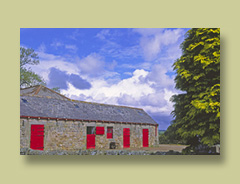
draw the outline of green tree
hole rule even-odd
[[[188,31],[184,41],[181,46],[183,55],[173,64],[174,69],[177,73],[175,80],[176,84],[176,88],[184,92],[181,94],[175,95],[171,98],[174,103],[174,110],[172,113],[174,117],[173,124],[168,128],[174,130],[175,137],[180,136],[183,141],[184,141],[192,147],[202,144],[209,147],[220,142],[220,29],[216,28],[212,29],[208,28],[195,28]]]
[[[172,124],[172,125],[168,127],[168,129],[163,133],[165,134],[159,135],[159,143],[162,144],[186,144],[186,142],[184,142],[184,141],[179,135],[175,133],[177,129],[178,128],[174,125],[176,124]]]
[[[38,75],[32,71],[29,65],[35,65],[39,64],[39,58],[37,54],[38,53],[35,53],[33,49],[26,48],[22,47],[20,47],[20,88],[32,86],[40,84],[43,85],[45,85],[45,83],[43,79]]]
[[[52,89],[52,90],[58,93],[60,93],[60,88],[59,87],[55,87],[50,89]]]

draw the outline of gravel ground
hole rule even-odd
[[[166,152],[171,150],[181,152],[185,147],[186,149],[187,145],[183,145],[169,144],[159,144],[159,145],[154,147],[138,148],[125,148],[122,150],[133,150],[131,151],[139,150],[154,151],[159,151]],[[118,150],[117,148],[116,150]]]

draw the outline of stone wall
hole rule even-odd
[[[166,151],[159,151],[141,150],[136,151],[126,150],[77,150],[71,151],[67,150],[49,151],[44,151],[34,150],[26,148],[21,148],[20,151],[20,155],[181,155],[181,152],[173,151],[174,150]]]
[[[87,126],[103,126],[105,130],[103,135],[96,135],[95,139],[96,143],[95,149],[109,149],[110,142],[116,142],[117,150],[123,148],[123,128],[130,128],[130,147],[137,148],[142,148],[142,129],[149,129],[149,147],[156,145],[158,142],[158,136],[159,135],[155,136],[155,125],[124,124],[118,123],[106,123],[92,122],[70,121],[66,121],[62,120],[56,121],[57,120],[28,119],[22,118],[20,121],[20,148],[30,148],[30,129],[32,124],[43,124],[45,128],[44,131],[44,150],[82,150],[86,149],[86,134]],[[113,127],[113,139],[107,139],[107,127]]]

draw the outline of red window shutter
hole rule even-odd
[[[104,127],[96,127],[96,135],[103,135],[104,133]]]
[[[113,127],[107,127],[107,139],[112,139],[113,137]]]

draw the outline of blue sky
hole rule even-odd
[[[138,28],[140,29],[120,28],[103,29],[97,28],[81,28],[77,29],[59,28],[20,28],[20,45],[29,48],[33,48],[39,56],[40,65],[30,66],[33,71],[43,77],[47,84],[47,87],[61,87],[61,93],[73,99],[110,104],[131,106],[142,108],[159,124],[159,129],[165,129],[169,126],[172,119],[170,114],[173,109],[173,105],[170,101],[170,97],[174,94],[181,93],[174,88],[174,80],[175,74],[171,67],[174,61],[181,56],[180,44],[184,41],[184,35],[189,29]]]

